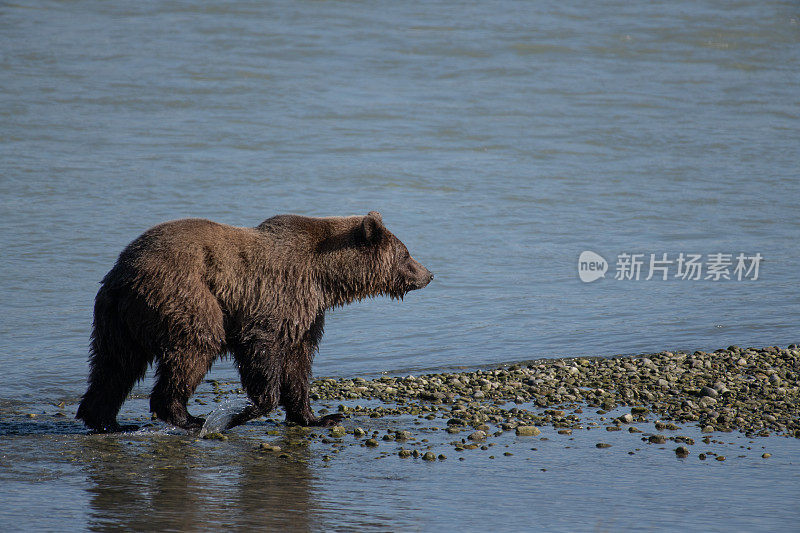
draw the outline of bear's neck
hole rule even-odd
[[[336,254],[332,256],[324,258],[321,262],[317,277],[317,281],[322,294],[325,308],[329,309],[341,306],[364,299],[386,294],[388,286],[384,265],[377,263],[366,266],[362,258],[356,257],[341,257]]]

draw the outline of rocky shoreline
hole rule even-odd
[[[677,429],[676,424],[692,424],[700,427],[704,433],[739,431],[749,436],[785,435],[800,439],[800,348],[793,343],[787,347],[741,348],[735,346],[710,352],[662,352],[648,355],[605,358],[572,358],[533,361],[487,370],[366,379],[320,379],[312,384],[312,398],[323,403],[339,402],[338,411],[350,416],[378,418],[386,416],[413,415],[426,419],[447,418],[448,432],[455,433],[468,430],[487,433],[508,431],[535,431],[537,427],[551,426],[563,434],[584,427],[580,416],[585,408],[600,414],[624,408],[626,412],[612,418],[601,417],[611,432],[627,426],[632,433],[637,431],[632,424],[656,418],[656,428]],[[472,439],[481,440],[478,432]]]

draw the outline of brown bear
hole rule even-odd
[[[288,421],[304,425],[329,425],[341,419],[339,415],[316,418],[309,404],[309,389],[312,360],[323,333],[325,310],[381,294],[400,299],[409,291],[423,288],[434,278],[431,272],[410,256],[406,246],[384,227],[380,213],[372,212],[365,216],[316,218],[294,215],[276,215],[254,228],[234,227],[196,218],[167,222],[151,228],[125,248],[102,282],[95,301],[88,387],[75,416],[97,432],[120,431],[116,415],[134,385],[154,362],[158,365],[149,407],[158,418],[172,425],[192,430],[200,428],[205,420],[188,414],[187,402],[217,357],[229,353],[235,359],[244,389],[252,403],[229,424],[228,428],[265,414],[282,404]]]

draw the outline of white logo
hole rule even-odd
[[[608,269],[608,263],[603,257],[592,251],[583,251],[580,255],[578,261],[578,271],[581,281],[588,283],[596,280],[604,276]]]

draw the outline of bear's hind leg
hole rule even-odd
[[[90,365],[88,388],[82,399],[76,414],[76,419],[82,419],[87,426],[97,432],[106,433],[133,429],[137,426],[120,426],[116,420],[117,414],[136,382],[145,375],[150,360],[144,350],[130,336],[127,329],[117,315],[103,311],[104,293],[101,291],[95,313],[95,322],[92,334]]]
[[[175,351],[164,355],[158,362],[156,373],[156,382],[152,391],[150,401],[151,412],[155,413],[158,418],[171,425],[189,430],[199,430],[205,422],[203,418],[192,416],[187,409],[187,402],[206,374],[210,369],[216,354],[212,351],[194,350]]]

